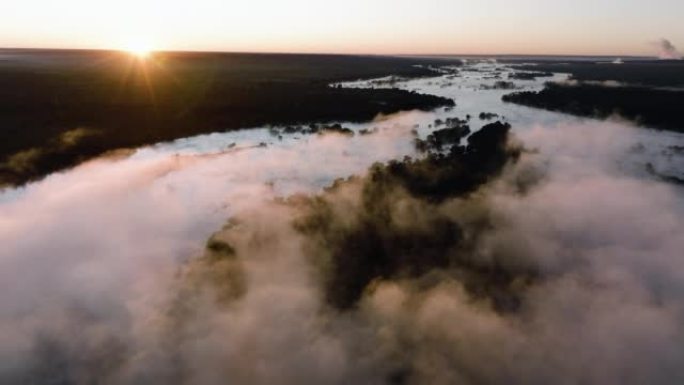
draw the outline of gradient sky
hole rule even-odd
[[[0,5],[0,47],[118,48],[139,44],[150,44],[159,49],[290,52],[388,53],[420,54],[433,53],[491,54],[500,53],[539,54],[590,54],[630,55],[655,54],[654,41],[665,37],[679,47],[684,47],[684,0],[346,0],[331,1],[313,0],[252,0],[248,1],[190,0],[145,1],[140,0],[99,1],[95,0],[3,0]]]

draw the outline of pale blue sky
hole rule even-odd
[[[662,37],[684,48],[684,0],[419,0],[339,0],[331,2],[311,0],[281,0],[221,1],[217,0],[167,1],[124,0],[110,2],[81,0],[5,0],[0,3],[0,46],[99,48],[117,48],[129,45],[147,44],[164,49],[297,52],[390,53],[445,53],[483,54],[506,53],[550,54],[653,54],[657,51],[651,43]]]

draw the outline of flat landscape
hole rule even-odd
[[[0,7],[0,385],[684,385],[684,52],[684,0],[477,1],[307,0],[166,1],[7,0]]]
[[[613,116],[630,120],[640,125],[660,129],[682,132],[684,125],[684,115],[681,111],[681,107],[684,103],[684,60],[650,61],[629,61],[616,63],[606,62],[573,62],[559,61],[550,61],[515,67],[523,71],[551,71],[569,74],[569,81],[549,84],[542,90],[537,92],[518,92],[504,96],[503,101],[539,108],[587,117],[606,118]]]
[[[378,115],[416,109],[425,110],[454,104],[451,100],[399,90],[368,90],[331,87],[334,82],[392,76],[407,78],[433,76],[439,73],[429,68],[461,62],[457,61],[366,56],[237,54],[205,53],[161,53],[145,60],[124,53],[103,51],[58,51],[6,50],[0,53],[0,184],[22,183],[111,150],[133,147],[205,133],[274,124],[316,123],[369,120]]]

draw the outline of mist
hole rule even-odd
[[[631,164],[625,163],[640,142],[637,130],[619,123],[589,121],[569,127],[533,127],[515,134],[529,151],[497,178],[470,195],[434,204],[405,192],[397,194],[389,210],[398,221],[411,206],[412,222],[402,222],[408,229],[429,224],[431,217],[452,217],[473,238],[467,255],[477,266],[525,266],[539,272],[538,278],[516,290],[521,302],[517,310],[503,313],[487,298],[472,295],[449,267],[436,268],[417,277],[391,277],[375,281],[364,293],[357,306],[343,311],[333,309],[322,296],[323,270],[310,259],[324,253],[293,227],[293,220],[306,214],[300,206],[278,202],[272,186],[262,184],[266,173],[274,175],[296,166],[300,180],[315,180],[326,166],[321,158],[343,152],[350,139],[335,136],[310,141],[306,151],[286,151],[265,159],[245,151],[230,155],[111,159],[98,160],[30,187],[24,196],[2,205],[2,238],[1,377],[10,382],[53,377],[57,383],[171,383],[218,384],[228,380],[238,383],[491,383],[673,383],[682,377],[682,267],[679,254],[684,247],[681,189],[643,177],[632,176]],[[357,182],[325,197],[336,210],[331,219],[350,225],[362,193]],[[232,246],[234,255],[219,265],[202,243],[229,214],[236,219],[212,237]],[[230,164],[231,170],[249,170],[226,196],[220,185],[231,182],[214,174]],[[216,202],[232,207],[223,211]]]

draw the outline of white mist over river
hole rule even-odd
[[[138,149],[134,153],[97,159],[17,189],[0,192],[0,365],[0,380],[23,380],[46,352],[36,348],[36,341],[50,340],[66,367],[80,373],[101,360],[110,360],[111,346],[122,347],[125,362],[100,383],[248,383],[378,383],[388,363],[382,352],[402,340],[421,341],[413,361],[417,383],[672,383],[684,380],[684,188],[658,179],[653,173],[681,178],[684,167],[684,135],[638,128],[618,120],[597,121],[501,103],[501,96],[512,90],[485,89],[497,82],[492,73],[511,71],[500,64],[485,62],[459,69],[460,76],[400,81],[394,86],[455,99],[457,106],[452,110],[400,113],[363,124],[344,124],[358,135],[275,134],[267,128],[204,135]],[[166,304],[173,298],[178,269],[203,252],[208,238],[234,214],[249,212],[265,218],[263,226],[268,227],[270,209],[275,227],[285,221],[270,202],[295,193],[317,193],[337,179],[365,173],[371,164],[416,155],[413,129],[423,138],[433,129],[435,120],[470,115],[473,131],[488,123],[478,119],[481,112],[497,113],[513,126],[515,137],[532,152],[480,194],[501,221],[484,247],[518,247],[523,240],[530,259],[553,277],[529,294],[529,305],[520,317],[505,317],[472,304],[461,291],[443,285],[412,310],[397,304],[412,296],[402,282],[381,286],[356,315],[322,316],[316,288],[305,278],[303,263],[296,255],[296,242],[284,244],[283,256],[260,256],[246,266],[252,279],[244,303],[233,309],[203,309],[206,318],[190,340],[179,343],[177,356],[170,358],[158,339]],[[538,173],[543,181],[522,196],[508,194],[505,182],[528,172]],[[176,359],[188,367],[188,378],[171,380],[166,376]],[[532,81],[513,81],[522,89],[540,89],[548,78]],[[56,383],[83,383],[87,380],[71,379]],[[368,86],[369,82],[354,82],[345,86]],[[376,129],[375,133],[360,136],[359,131]],[[451,204],[467,206],[468,200]]]

